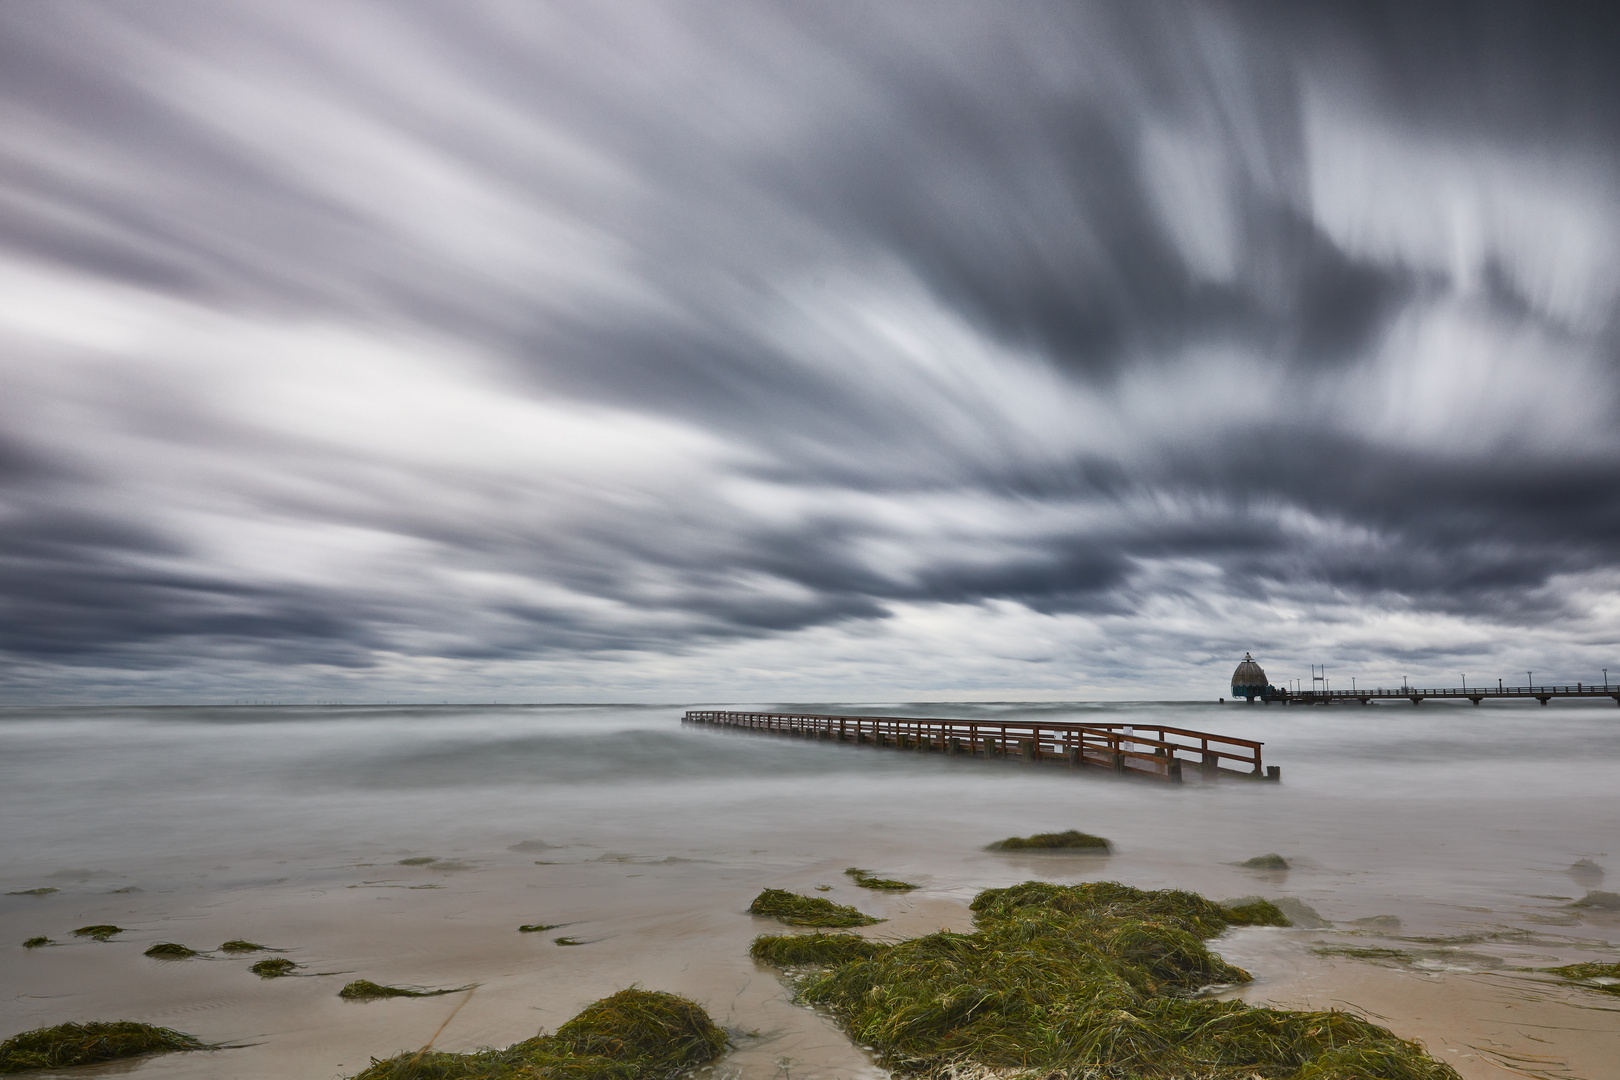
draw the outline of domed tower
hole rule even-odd
[[[1232,677],[1232,693],[1234,698],[1242,697],[1252,701],[1256,697],[1264,695],[1268,688],[1268,681],[1262,668],[1255,662],[1250,654],[1246,653],[1244,658],[1238,665]]]

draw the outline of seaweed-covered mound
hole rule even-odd
[[[836,904],[823,898],[811,898],[778,889],[765,889],[754,899],[749,909],[750,914],[770,916],[790,925],[837,928],[875,924],[884,920],[869,916],[850,906]]]
[[[787,935],[763,935],[755,939],[750,948],[750,954],[754,959],[777,967],[828,966],[875,956],[889,946],[852,934],[825,934],[816,932],[809,934]]]
[[[376,1060],[353,1080],[662,1080],[711,1061],[726,1049],[728,1039],[698,1004],[677,995],[631,988],[589,1005],[551,1035],[540,1035],[501,1050],[490,1049],[467,1055],[427,1051],[403,1054],[384,1061]]]
[[[975,933],[942,932],[910,940],[799,975],[798,1000],[828,1009],[857,1042],[875,1048],[888,1068],[902,1075],[938,1076],[967,1065],[1008,1075],[1086,1077],[1098,1080],[1251,1080],[1459,1080],[1454,1070],[1379,1026],[1340,1012],[1295,1013],[1195,997],[1208,985],[1249,981],[1249,976],[1212,953],[1204,942],[1231,924],[1224,908],[1194,893],[1147,891],[1107,882],[1068,886],[1031,882],[981,894],[974,902]]]
[[[18,1034],[0,1044],[0,1075],[40,1069],[60,1069],[164,1052],[207,1049],[207,1045],[189,1035],[169,1029],[131,1021],[68,1023]]]
[[[1620,995],[1620,963],[1585,962],[1549,969],[1553,973],[1569,981],[1581,983],[1588,988],[1615,995]]]
[[[471,985],[454,988],[434,990],[379,985],[369,980],[356,980],[344,986],[338,996],[347,1000],[374,1000],[383,998],[406,997],[429,997],[457,993],[471,989]],[[256,970],[261,965],[253,965]],[[254,971],[262,976],[262,972]]]
[[[103,942],[120,933],[124,932],[124,928],[109,924],[96,924],[77,928],[71,932],[76,936],[89,937],[97,941]]]
[[[145,956],[159,959],[172,960],[178,960],[187,959],[198,955],[197,951],[178,943],[168,942],[161,942],[153,945],[144,952]]]
[[[1271,853],[1247,859],[1241,865],[1247,868],[1266,870],[1290,870],[1290,864],[1281,854]]]
[[[857,885],[864,888],[883,891],[911,891],[918,887],[914,884],[899,880],[874,877],[870,871],[857,867],[849,867],[843,872],[852,878]]]
[[[1000,851],[1029,850],[1058,850],[1088,852],[1105,854],[1112,851],[1110,842],[1103,838],[1071,829],[1065,832],[1036,834],[1026,837],[1011,837],[988,845],[987,850]]]
[[[266,946],[253,942],[241,939],[234,939],[221,944],[220,950],[229,953],[236,953],[268,950]]]
[[[298,966],[294,961],[286,958],[272,958],[259,961],[250,966],[249,971],[262,978],[275,978],[289,976],[297,970]]]

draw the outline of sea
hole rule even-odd
[[[229,1048],[102,1068],[154,1077],[347,1076],[401,1048],[499,1046],[560,1022],[591,996],[634,984],[692,994],[737,1033],[730,1077],[882,1076],[882,1071],[745,955],[751,935],[773,929],[745,911],[760,887],[815,890],[891,920],[873,933],[967,929],[965,903],[980,890],[1031,878],[1193,889],[1216,898],[1281,897],[1320,920],[1310,941],[1252,935],[1232,948],[1257,974],[1324,940],[1431,943],[1424,964],[1460,970],[1611,956],[1620,914],[1581,901],[1620,887],[1620,708],[1593,703],[1403,702],[1309,708],[1216,703],[874,703],[4,708],[0,721],[0,1036],[69,1019],[144,1019],[177,1027]],[[743,708],[1012,720],[1164,724],[1259,740],[1282,780],[1163,783],[1087,771],[919,754],[681,724],[685,708]],[[985,849],[1003,837],[1076,828],[1109,839],[1107,856],[1007,855]],[[357,978],[437,989],[477,985],[459,995],[356,1006],[335,998],[342,980]],[[240,936],[263,942],[300,964],[299,978],[261,980],[217,944]],[[921,885],[910,895],[869,894],[842,873],[852,865]],[[149,960],[143,949],[164,940],[200,950],[194,961]],[[106,943],[73,936],[72,929],[101,922],[124,928]],[[1288,870],[1250,870],[1244,861],[1276,852]]]

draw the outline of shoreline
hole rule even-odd
[[[914,894],[883,894],[855,887],[832,862],[808,867],[624,855],[561,848],[543,865],[478,866],[446,860],[436,866],[358,865],[333,869],[327,882],[292,881],[208,892],[187,899],[156,893],[29,897],[31,919],[67,923],[106,921],[133,928],[110,941],[29,950],[8,967],[4,1035],[74,1019],[131,1019],[175,1028],[233,1049],[149,1058],[135,1067],[154,1080],[352,1077],[375,1058],[425,1046],[459,1052],[516,1042],[562,1023],[590,1001],[632,985],[691,996],[734,1035],[735,1050],[705,1070],[716,1077],[875,1080],[887,1074],[825,1017],[793,1003],[785,983],[746,953],[755,935],[792,930],[745,912],[750,898],[767,885],[826,897],[888,919],[857,932],[884,940],[973,927],[967,903],[980,887],[937,874]],[[1221,995],[1284,1008],[1345,1008],[1426,1045],[1470,1080],[1503,1077],[1510,1066],[1591,1078],[1620,1054],[1620,1002],[1609,1008],[1601,996],[1515,971],[1397,969],[1311,953],[1312,942],[1347,931],[1239,929],[1210,945],[1257,980]],[[246,970],[260,955],[163,961],[141,955],[153,941],[170,940],[205,949],[234,936],[262,942],[301,965],[300,977],[261,980]],[[1112,880],[1107,858],[1045,855],[1004,860],[1008,879]],[[355,1003],[337,1000],[337,989],[355,977],[391,984],[445,987],[478,984],[470,992],[437,998]],[[555,936],[576,936],[581,946],[556,945],[553,933],[522,934],[518,924],[558,923]],[[129,1069],[128,1063],[75,1071],[76,1076]],[[13,903],[2,922],[17,937],[18,914]]]

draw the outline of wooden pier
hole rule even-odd
[[[1184,769],[1201,778],[1231,777],[1279,781],[1280,768],[1263,766],[1260,742],[1162,725],[1111,723],[1087,724],[1035,721],[997,721],[932,718],[702,710],[686,711],[682,723],[723,726],[781,735],[919,752],[1062,766],[1072,769],[1097,768],[1119,774],[1182,783]]]
[[[1620,706],[1620,686],[1612,685],[1600,686],[1578,683],[1574,685],[1506,687],[1500,683],[1497,688],[1473,687],[1430,689],[1404,687],[1396,689],[1292,691],[1280,688],[1276,693],[1259,696],[1264,704],[1276,702],[1293,705],[1323,705],[1355,701],[1364,706],[1376,701],[1405,699],[1417,706],[1430,699],[1467,699],[1477,706],[1487,698],[1536,699],[1543,707],[1553,698],[1599,699],[1611,698]]]

